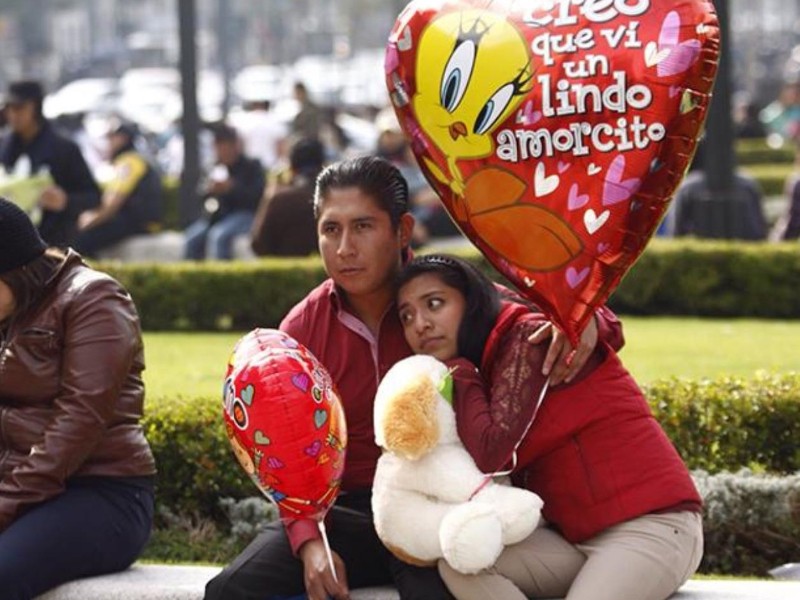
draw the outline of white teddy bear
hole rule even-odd
[[[431,356],[418,355],[404,359],[391,368],[379,385],[374,406],[375,442],[385,450],[378,462],[373,488],[372,504],[378,536],[391,552],[406,562],[418,565],[432,565],[442,556],[454,569],[466,574],[476,573],[494,564],[504,546],[520,542],[532,532],[538,523],[543,501],[530,491],[490,482],[483,486],[487,476],[480,472],[458,437],[454,411],[451,405],[452,377],[446,366]]]

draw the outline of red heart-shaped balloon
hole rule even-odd
[[[517,0],[415,0],[399,17],[388,42],[385,67],[390,97],[422,170],[463,232],[505,276],[555,320],[574,342],[597,306],[603,304],[647,244],[661,220],[693,154],[704,121],[719,57],[719,27],[712,3],[707,0]]]
[[[314,518],[321,521],[338,495],[345,461],[347,434],[343,408],[330,375],[313,354],[286,333],[269,329],[256,329],[240,339],[230,357],[225,377],[223,401],[223,416],[229,441],[240,464],[262,492],[277,505],[281,518]]]

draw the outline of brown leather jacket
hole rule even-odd
[[[0,533],[25,509],[62,493],[67,479],[73,476],[147,476],[155,473],[155,462],[140,425],[143,409],[144,390],[141,373],[144,368],[142,339],[136,310],[128,293],[113,278],[87,267],[76,253],[71,252],[49,283],[43,299],[27,314],[12,319],[4,334],[0,333]]]

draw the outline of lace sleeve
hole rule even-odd
[[[501,471],[509,466],[513,450],[530,423],[535,405],[546,379],[541,373],[541,368],[547,348],[529,343],[528,338],[536,329],[536,322],[524,322],[516,325],[500,341],[490,376],[491,380],[484,383],[473,367],[471,371],[463,364],[472,365],[462,358],[456,362],[463,367],[455,370],[455,403],[459,436],[480,469],[485,472]]]

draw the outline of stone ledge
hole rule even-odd
[[[220,567],[198,566],[136,564],[128,570],[118,573],[78,580],[64,584],[36,598],[36,600],[202,600],[206,583],[220,571]],[[351,594],[351,600],[400,600],[396,591],[389,587],[354,590]]]
[[[714,580],[698,579],[687,582],[677,593],[672,596],[670,600],[795,600],[800,598],[800,581],[738,580]]]
[[[220,567],[169,565],[147,565],[137,564],[124,572],[70,582],[40,596],[35,600],[202,600],[206,582],[220,571]],[[722,580],[710,580],[701,579],[688,581],[671,600],[795,600],[800,597],[800,581]],[[351,600],[399,600],[398,592],[388,587],[353,590]]]
[[[205,583],[220,571],[219,567],[171,565],[145,565],[137,564],[123,572],[78,580],[64,584],[40,596],[35,600],[202,600],[204,593]]]
[[[157,233],[133,236],[103,250],[98,253],[98,258],[102,260],[118,260],[124,262],[155,262],[159,263],[178,262],[183,260],[185,244],[184,233],[176,231],[165,231]],[[233,245],[234,258],[238,260],[253,260],[255,256],[250,247],[249,235],[240,235],[235,238]]]

